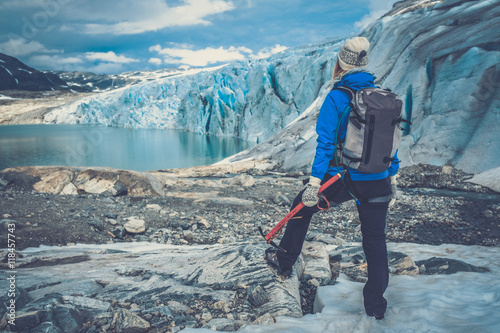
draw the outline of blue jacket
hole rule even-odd
[[[349,96],[344,92],[337,90],[332,90],[327,96],[320,110],[316,126],[316,130],[318,135],[316,152],[311,175],[322,180],[327,172],[333,175],[340,171],[336,167],[330,167],[329,164],[333,158],[335,153],[335,147],[334,145],[338,123],[341,116],[350,103]],[[333,87],[344,86],[357,90],[370,87],[375,87],[373,74],[363,71],[357,71],[344,75],[341,81],[337,82]],[[397,174],[399,166],[399,161],[396,151],[395,159],[389,168],[383,172],[369,174],[350,169],[349,170],[352,180],[356,181],[373,180],[383,179]],[[347,127],[347,122],[348,116],[346,115],[343,119],[339,129],[341,140],[345,138]]]

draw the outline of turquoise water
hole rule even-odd
[[[238,139],[199,135],[178,130],[142,129],[132,129],[77,125],[7,125],[0,127],[0,170],[10,167],[44,165],[73,166],[103,166],[140,171],[187,167],[212,164],[249,147],[249,143]]]

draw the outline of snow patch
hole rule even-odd
[[[473,183],[474,183],[488,188],[492,190],[500,193],[500,167],[498,167],[486,171],[476,175],[471,179],[467,181]]]
[[[8,96],[2,95],[1,95],[0,93],[0,100],[13,100],[16,99]]]
[[[22,68],[18,68],[19,71],[23,71],[26,72],[31,75],[32,73],[32,72]]]
[[[8,69],[3,66],[0,66],[1,67],[6,71],[8,72],[9,75],[10,73],[11,77],[13,75]]]
[[[435,256],[465,261],[470,264],[488,268],[491,272],[483,273],[459,273],[448,275],[391,276],[385,296],[388,300],[388,309],[383,320],[377,320],[364,314],[362,295],[363,283],[352,282],[342,275],[337,279],[337,285],[318,287],[316,303],[320,312],[299,318],[278,317],[276,324],[260,326],[251,324],[238,332],[261,333],[295,332],[306,333],[329,332],[378,332],[382,333],[417,332],[498,332],[500,328],[500,318],[497,313],[500,306],[500,248],[490,247],[445,244],[437,246],[407,243],[389,243],[388,250],[402,252],[412,256],[414,260],[422,260]],[[190,329],[181,331],[186,333],[214,332],[207,329]]]

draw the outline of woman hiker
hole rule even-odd
[[[396,154],[395,158],[388,170],[378,173],[364,173],[348,168],[344,181],[338,181],[321,193],[334,206],[355,198],[359,202],[357,207],[361,224],[362,244],[368,267],[368,279],[363,289],[364,305],[367,315],[382,319],[386,310],[387,302],[383,295],[388,285],[389,274],[385,233],[386,216],[389,204],[394,202],[396,193],[396,176],[399,161]],[[318,136],[315,156],[308,185],[295,198],[292,209],[302,201],[306,205],[288,223],[279,246],[287,252],[271,248],[266,251],[265,258],[270,264],[276,267],[281,275],[289,277],[302,248],[312,215],[320,210],[317,205],[319,201],[318,195],[319,187],[334,175],[345,170],[341,164],[338,168],[334,160],[337,125],[343,112],[350,103],[350,98],[346,92],[334,88],[326,98],[320,110],[316,126]],[[357,37],[346,41],[339,51],[333,75],[334,87],[348,87],[356,91],[363,88],[374,87],[374,75],[364,69],[368,64],[369,41],[363,37]],[[348,117],[344,117],[339,127],[340,139],[345,139]]]

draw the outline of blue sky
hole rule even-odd
[[[379,17],[391,8],[394,0],[192,0],[1,0],[0,5],[0,52],[16,57],[28,65],[38,69],[78,71],[89,71],[97,73],[116,73],[135,70],[151,70],[169,67],[206,67],[241,59],[265,57],[288,48],[335,37],[345,37],[357,34],[365,24]]]

